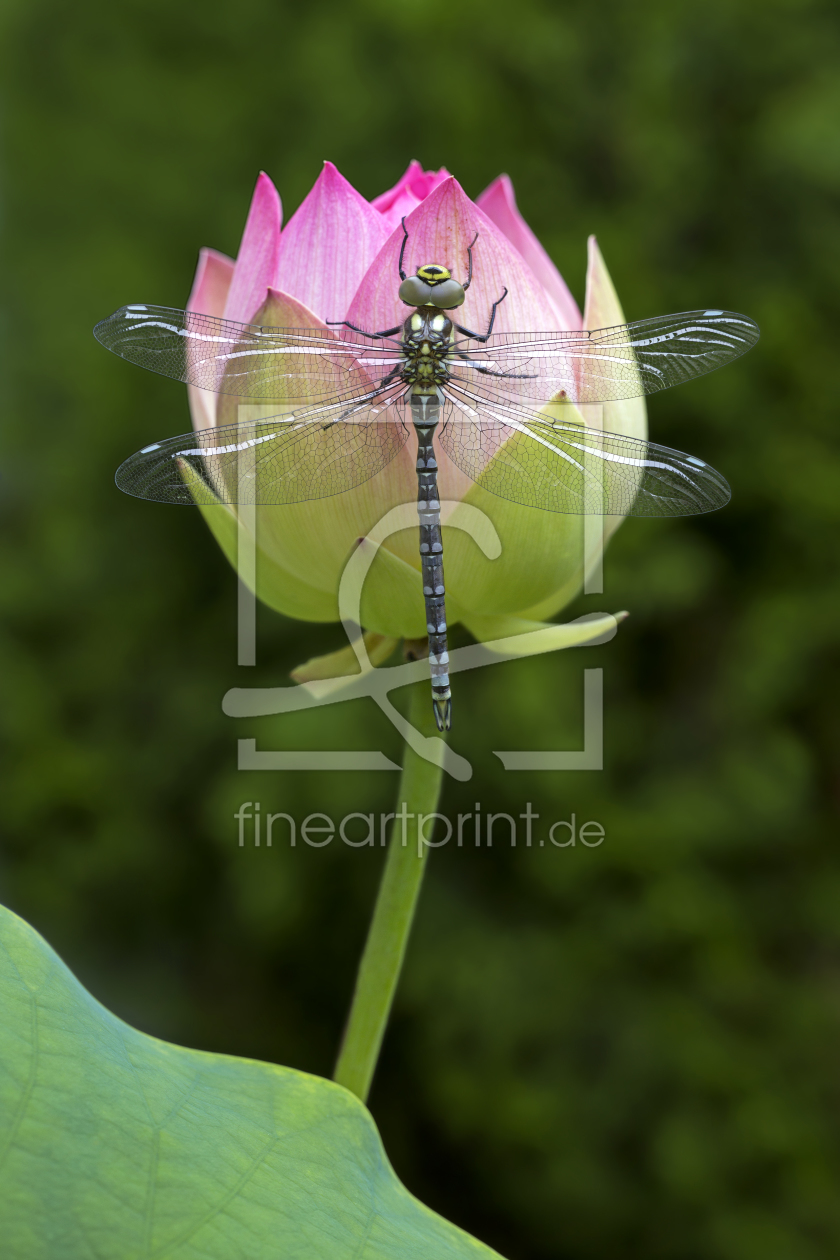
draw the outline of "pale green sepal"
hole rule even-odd
[[[617,614],[598,614],[585,616],[569,623],[558,624],[528,621],[513,617],[466,617],[464,623],[467,628],[484,647],[501,655],[529,656],[576,646],[605,642],[614,637],[618,623],[628,615],[625,611]]]
[[[597,533],[585,529],[583,516],[523,506],[491,493],[483,483],[492,481],[495,466],[516,458],[516,447],[523,439],[516,433],[491,457],[484,475],[466,487],[462,502],[485,514],[493,524],[500,542],[500,555],[489,561],[481,555],[466,536],[444,531],[444,563],[448,589],[458,590],[463,620],[474,609],[477,615],[527,615],[532,607],[540,610],[540,618],[558,611],[580,590],[584,575],[584,553],[588,535],[597,540]],[[534,413],[567,426],[585,427],[585,420],[573,403],[548,401]],[[596,562],[600,549],[599,541],[593,555],[586,557],[586,566]],[[457,508],[450,519],[455,523],[459,517]]]
[[[417,638],[427,633],[421,572],[384,545],[377,548],[361,589],[361,624],[366,628],[391,637]],[[364,537],[357,546],[362,550],[376,546]]]
[[[395,638],[420,638],[426,636],[427,628],[421,571],[402,559],[386,545],[380,545],[377,549],[362,586],[360,623],[367,629]],[[450,626],[461,619],[460,605],[454,596],[447,594],[447,619]],[[376,546],[364,537],[358,545],[360,549]]]
[[[583,518],[525,507],[498,497],[474,483],[464,496],[463,505],[484,513],[495,529],[501,544],[498,559],[482,555],[471,537],[459,529],[444,527],[444,566],[448,608],[452,593],[457,594],[461,620],[470,615],[517,615],[521,610],[552,597],[558,589],[579,585],[582,581]],[[457,508],[450,521],[458,523]]]
[[[561,588],[546,599],[531,607],[521,610],[521,616],[523,620],[545,622],[554,616],[570,603],[581,591],[583,584],[583,575],[579,572]]]
[[[319,657],[312,658],[291,671],[290,676],[296,682],[301,684],[313,681],[359,674],[361,670],[356,652],[351,644],[342,649]],[[396,637],[381,635],[374,632],[368,632],[363,635],[364,643],[368,658],[373,666],[381,664],[391,656],[399,641]]]
[[[3,1255],[18,1260],[127,1260],[158,1256],[167,1260],[279,1260],[499,1260],[499,1255],[434,1213],[409,1194],[391,1168],[370,1113],[351,1092],[327,1080],[275,1065],[178,1047],[138,1032],[108,1012],[81,986],[43,939],[19,917],[0,907],[0,1161],[2,1165],[0,1228]]]
[[[583,328],[593,330],[616,326],[625,322],[625,315],[595,237],[591,236],[588,242],[588,261]],[[603,430],[643,439],[647,437],[647,416],[643,385],[639,382],[639,393],[636,397],[603,404]],[[613,518],[617,525],[621,518]],[[592,422],[587,414],[587,423]]]
[[[258,545],[256,551],[256,594],[270,608],[290,617],[315,622],[330,622],[338,619],[337,601],[335,597],[308,585],[283,569]],[[211,492],[185,460],[179,464],[183,477],[191,491],[203,516],[219,546],[233,567],[237,568],[239,522],[234,509],[220,500],[211,501]]]

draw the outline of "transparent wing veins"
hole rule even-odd
[[[335,333],[327,330],[281,329],[241,324],[193,312],[146,305],[124,307],[95,326],[94,335],[108,349],[127,360],[149,370],[213,392],[233,394],[239,397],[272,401],[335,397],[389,373],[400,361],[399,342]]]
[[[561,513],[607,515],[658,516],[692,515],[719,509],[730,500],[730,487],[716,470],[698,458],[652,442],[554,418],[502,400],[492,402],[461,390],[447,390],[447,397],[460,418],[447,420],[440,433],[440,444],[454,464],[480,486],[502,498],[528,506]]]
[[[339,494],[364,483],[381,472],[405,444],[409,432],[398,413],[385,402],[374,405],[362,399],[304,409],[296,413],[190,433],[156,443],[130,456],[117,471],[115,481],[120,489],[136,497],[175,504],[215,503],[269,505],[309,501]]]
[[[556,333],[494,333],[485,344],[464,339],[455,344],[454,375],[467,380],[471,371],[495,377],[494,391],[546,400],[560,394],[583,403],[615,401],[655,392],[685,382],[727,364],[754,346],[760,334],[757,325],[745,315],[715,310],[669,315],[604,329]]]
[[[737,358],[758,341],[758,328],[748,317],[715,309],[667,316],[591,331],[495,334],[482,343],[466,337],[453,342],[439,441],[451,460],[476,483],[505,499],[550,511],[642,516],[683,515],[713,510],[729,501],[729,487],[718,472],[692,455],[579,423],[555,419],[536,409],[550,400],[604,403],[651,393],[694,378]],[[126,306],[96,326],[95,335],[108,349],[143,367],[205,389],[268,402],[303,401],[303,407],[287,414],[166,440],[133,455],[118,469],[117,484],[128,493],[169,502],[292,503],[342,493],[377,475],[404,444],[410,427],[397,403],[409,388],[401,373],[403,357],[399,340],[344,331],[267,328],[162,307]]]

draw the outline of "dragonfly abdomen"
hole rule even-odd
[[[429,647],[429,658],[434,712],[438,730],[449,730],[451,722],[451,697],[448,668],[447,632],[440,507],[437,479],[437,463],[434,451],[433,439],[440,412],[439,401],[435,395],[412,395],[411,400],[412,419],[418,439],[417,469],[418,477],[418,507],[421,565]]]

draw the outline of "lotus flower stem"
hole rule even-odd
[[[405,816],[431,815],[436,811],[442,784],[442,769],[420,758],[406,743],[397,806],[404,816],[395,818],[382,879],[358,972],[354,994],[333,1078],[365,1101],[369,1092],[400,973],[426,865],[428,846],[419,842],[416,825],[406,825]],[[426,736],[437,735],[425,685],[412,688],[409,721]]]

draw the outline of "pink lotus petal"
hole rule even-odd
[[[253,323],[266,327],[313,329],[325,329],[322,321],[295,298],[268,287],[263,304],[253,313]],[[220,392],[216,397],[214,426],[234,425],[240,422],[239,408],[243,400],[233,393]],[[279,399],[263,407],[266,415],[282,410]]]
[[[297,329],[315,329],[329,332],[335,335],[334,330],[328,330],[318,316],[295,298],[273,288],[268,288],[264,302],[254,314],[252,322],[267,327]],[[239,409],[242,399],[232,393],[222,392],[217,397],[215,411],[214,426],[232,425],[240,422]],[[283,384],[279,380],[277,397],[264,407],[266,415],[283,410]],[[319,399],[323,394],[323,383],[318,379],[319,367],[317,360],[310,365],[316,378],[316,389]],[[308,360],[302,359],[301,372],[306,370]],[[296,396],[295,401],[299,403],[301,399]],[[366,376],[363,384],[369,383]]]
[[[507,175],[500,175],[477,199],[477,203],[517,249],[546,290],[557,310],[559,328],[576,331],[583,326],[580,311],[562,276],[518,210],[512,183]]]
[[[421,164],[414,158],[410,163],[406,171],[397,183],[392,188],[372,199],[370,203],[373,207],[382,213],[388,212],[403,193],[411,190],[412,182],[416,179],[424,179],[425,175]],[[423,199],[419,193],[411,193],[416,202]]]
[[[407,217],[421,202],[421,198],[416,197],[409,187],[404,187],[395,197],[387,210],[381,212],[382,221],[389,232],[401,224],[403,217]]]
[[[263,326],[288,329],[311,329],[326,332],[336,339],[342,335],[341,327],[328,327],[320,317],[298,299],[278,289],[269,288],[265,303],[257,313],[255,321]],[[331,357],[331,362],[343,364],[343,374],[340,387],[342,392],[357,389],[368,389],[372,383],[378,383],[379,375],[374,377],[349,355],[345,358],[339,353]],[[309,364],[317,383],[314,398],[318,400],[323,399],[323,368],[317,360]]]
[[[282,215],[282,209],[279,196],[270,178],[262,172],[257,181],[239,251],[224,314],[225,318],[239,322],[251,322],[255,313],[265,300],[266,289],[275,281]]]
[[[429,171],[425,173],[417,162],[417,169],[411,172],[409,183],[410,189],[420,200],[424,200],[431,192],[447,179],[452,177],[445,167],[435,172]]]
[[[199,262],[186,309],[208,315],[221,317],[224,311],[227,297],[233,277],[235,265],[231,259],[217,251],[207,248],[202,248],[199,255]]]
[[[295,378],[293,390],[285,388],[282,377],[277,380],[277,393],[271,401],[258,404],[267,416],[287,410],[287,404],[296,407],[327,401],[340,392],[367,391],[375,381],[370,373],[362,367],[350,352],[337,351],[329,357],[331,365],[341,371],[338,380],[331,385],[328,367],[317,357],[300,356],[294,367]],[[291,295],[269,287],[264,305],[255,313],[253,322],[267,328],[314,330],[325,333],[331,338],[339,338],[342,330],[328,327],[317,315]],[[239,409],[242,399],[233,393],[221,392],[216,399],[213,426],[232,425],[239,422]],[[308,375],[310,379],[308,386],[303,383]],[[377,382],[381,372],[374,377]]]
[[[437,172],[425,172],[419,162],[413,159],[405,173],[393,188],[373,199],[371,205],[381,213],[389,230],[393,230],[401,221],[441,183],[450,176],[444,167]]]
[[[258,313],[258,323],[263,326],[270,327],[325,330],[335,334],[336,330],[328,328],[317,314],[293,296],[271,286],[267,291],[265,303]]]
[[[482,333],[487,326],[493,301],[500,298],[505,287],[510,291],[498,309],[494,331],[549,331],[561,328],[556,312],[544,289],[515,248],[489,218],[467,198],[457,181],[449,176],[406,218],[409,240],[404,263],[409,274],[425,263],[437,262],[450,268],[460,281],[467,279],[467,249],[478,231],[480,236],[473,250],[474,266],[473,282],[464,305],[457,312],[458,323]],[[349,308],[347,319],[366,330],[377,331],[403,323],[409,310],[398,298],[398,260],[403,238],[401,226],[393,232],[367,271]]]
[[[298,299],[324,320],[340,320],[365,273],[387,236],[387,228],[381,217],[338,171],[331,162],[325,162],[322,172],[311,191],[291,219],[281,236],[275,286]]]

